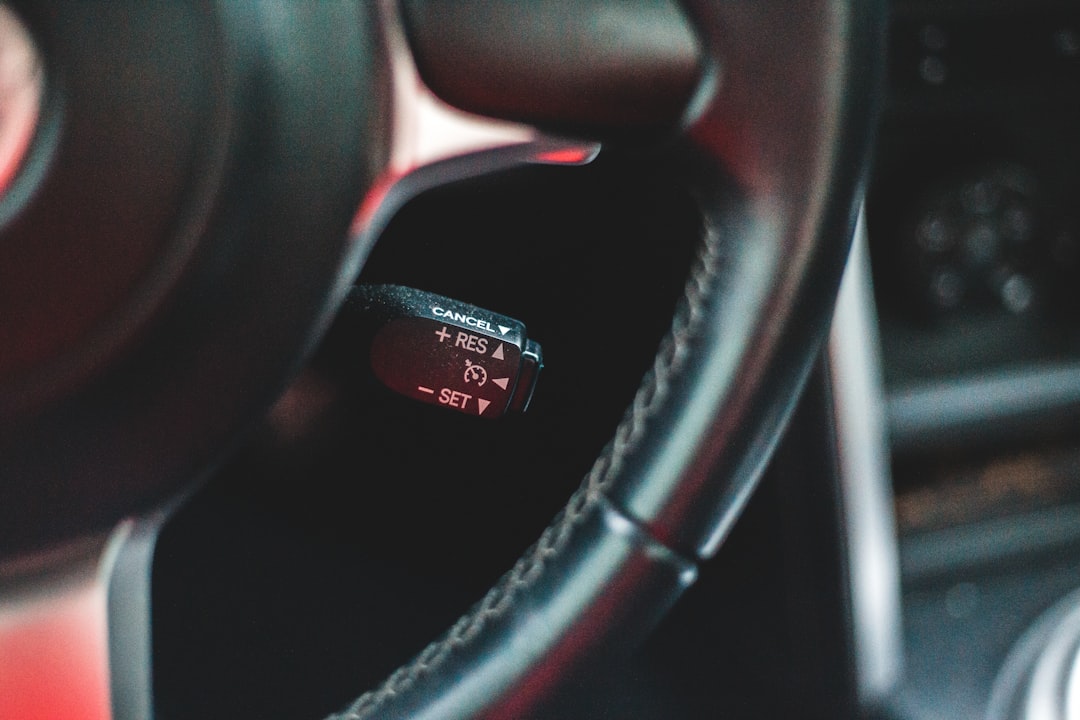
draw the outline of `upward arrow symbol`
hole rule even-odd
[[[498,327],[502,335],[504,335],[508,333],[511,329],[511,328],[505,326],[499,325],[498,326]]]

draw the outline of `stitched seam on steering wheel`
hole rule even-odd
[[[719,233],[705,218],[704,237],[675,312],[671,328],[662,340],[655,359],[618,427],[614,437],[604,449],[564,509],[535,543],[481,600],[440,639],[427,646],[418,656],[395,672],[379,687],[358,698],[343,714],[332,716],[327,720],[370,720],[388,701],[406,692],[424,677],[437,671],[453,652],[473,642],[489,623],[497,620],[510,611],[516,598],[541,578],[548,561],[562,552],[584,517],[611,485],[626,457],[639,443],[650,420],[666,400],[672,380],[684,367],[693,340],[706,315],[705,301],[712,289],[723,256]]]

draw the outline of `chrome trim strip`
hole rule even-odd
[[[933,448],[954,444],[958,436],[977,436],[991,430],[1002,431],[1037,420],[1080,415],[1080,363],[1049,363],[967,377],[953,377],[895,388],[890,392],[888,404],[889,429],[894,447],[900,450]]]
[[[865,705],[876,704],[897,683],[902,667],[901,606],[896,530],[891,496],[891,482],[877,319],[872,294],[864,212],[859,218],[853,250],[841,286],[827,352],[833,399],[842,510],[845,525],[858,700]]]
[[[135,522],[129,522],[129,531],[116,547],[108,576],[108,622],[113,720],[154,720],[153,688],[151,598],[152,565],[155,547],[161,529],[175,506],[169,506]]]
[[[969,570],[1015,560],[1038,553],[1061,552],[1080,545],[1080,505],[1068,504],[1034,511],[1030,513],[986,520],[950,527],[907,534],[900,543],[902,575],[907,583],[919,583],[955,573],[959,570]]]

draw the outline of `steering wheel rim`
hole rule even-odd
[[[708,56],[706,79],[678,139],[664,143],[665,162],[688,182],[705,218],[702,245],[674,324],[614,438],[567,507],[536,545],[467,616],[380,687],[363,696],[339,717],[524,717],[600,647],[625,646],[646,630],[693,580],[696,563],[713,552],[744,504],[791,408],[827,328],[854,223],[871,133],[883,22],[880,4],[822,0],[803,4],[687,2],[685,7]],[[211,432],[136,460],[120,451],[124,432],[107,434],[116,461],[95,469],[102,475],[131,462],[108,486],[123,502],[104,502],[65,531],[77,535],[100,530],[120,515],[150,507],[220,456],[223,442],[267,404],[342,298],[372,239],[372,226],[351,237],[346,228],[360,197],[377,197],[389,160],[385,78],[381,76],[380,23],[370,4],[359,4],[333,20],[300,11],[245,10],[224,6],[218,28],[230,60],[217,85],[221,130],[231,141],[258,125],[237,107],[253,79],[267,79],[263,62],[279,73],[297,58],[283,49],[299,44],[304,58],[315,56],[313,38],[327,32],[341,40],[372,76],[358,88],[355,69],[323,97],[357,94],[332,127],[342,144],[350,129],[356,137],[331,171],[306,176],[303,164],[292,168],[312,184],[285,178],[265,196],[324,190],[333,198],[327,221],[309,226],[322,245],[304,256],[317,268],[280,334],[272,330],[274,356],[230,403]],[[217,278],[213,258],[196,244],[187,247],[150,302],[140,301],[130,331],[104,343],[108,351],[60,372],[73,393],[56,405],[50,365],[28,395],[4,376],[0,427],[16,428],[5,442],[5,473],[30,480],[8,495],[18,500],[35,479],[81,469],[95,450],[84,443],[62,461],[43,462],[49,443],[85,421],[89,405],[99,417],[118,413],[113,393],[136,398],[146,386],[129,372],[133,357],[150,358],[159,387],[167,387],[170,364],[161,356],[173,346],[177,329],[192,343],[185,357],[201,367],[215,340],[183,330],[201,315],[186,305]],[[32,513],[0,539],[0,549],[28,552],[58,541],[60,529],[31,535]],[[206,207],[212,226],[229,227],[219,213],[238,221],[253,208],[236,196],[235,175],[228,191]],[[153,395],[153,410],[175,409],[184,403],[176,389]],[[279,233],[273,262],[285,262],[298,225]],[[165,457],[154,487],[124,483]],[[253,301],[235,297],[233,327],[258,314]],[[314,120],[312,113],[300,113],[273,126],[285,142],[293,125]],[[303,72],[292,72],[286,91],[310,100]],[[231,258],[257,248],[253,231],[232,247]],[[218,399],[204,386],[199,396],[204,417]],[[148,416],[123,411],[129,430]],[[32,27],[45,13],[25,8]],[[259,266],[248,264],[248,288]],[[363,37],[340,30],[351,23]]]
[[[873,123],[873,100],[880,67],[881,9],[873,4],[822,2],[801,4],[798,12],[770,3],[734,5],[687,3],[714,63],[730,32],[771,39],[767,50],[735,43],[744,54],[724,52],[724,70],[712,66],[702,109],[667,157],[695,192],[704,218],[703,240],[673,324],[616,433],[561,514],[497,585],[441,638],[335,718],[521,718],[539,712],[545,698],[603,648],[605,653],[637,642],[696,576],[696,563],[714,553],[748,497],[795,402],[827,328],[854,227]],[[753,86],[753,77],[767,76],[765,92]]]

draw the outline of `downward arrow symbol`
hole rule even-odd
[[[499,325],[498,326],[498,327],[502,335],[504,335],[508,333],[511,329],[511,328],[505,326]]]

